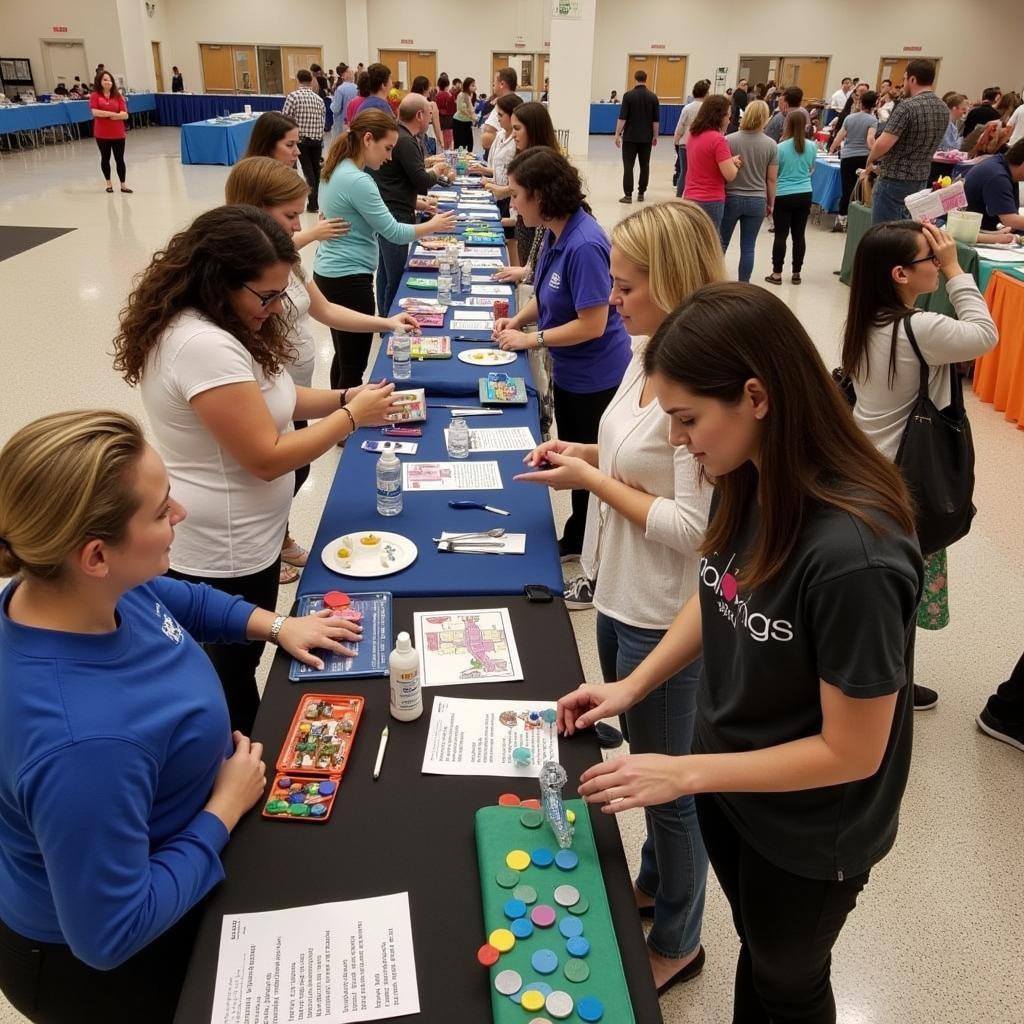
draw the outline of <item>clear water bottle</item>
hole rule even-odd
[[[401,513],[403,505],[402,480],[402,466],[394,451],[385,451],[379,458],[376,471],[377,510],[379,515],[391,517]]]
[[[465,417],[452,417],[448,435],[448,453],[450,458],[457,459],[463,459],[468,457],[470,450],[470,433]]]
[[[392,375],[394,380],[407,380],[411,378],[411,339],[406,329],[395,330],[391,337],[392,357]]]
[[[456,259],[451,261],[450,266],[450,270],[452,282],[451,290],[454,297],[460,296],[463,290],[461,265],[459,261]]]
[[[469,258],[461,260],[461,282],[462,294],[470,294],[472,287],[472,267]]]
[[[440,265],[438,273],[437,296],[438,302],[442,305],[446,306],[450,304],[452,300],[453,290],[453,279],[450,265],[446,261]]]

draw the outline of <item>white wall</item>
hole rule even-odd
[[[114,0],[34,0],[26,3],[14,0],[0,0],[0,47],[5,57],[26,57],[31,61],[37,92],[49,92],[55,83],[46,81],[41,40],[69,41],[83,39],[86,61],[90,76],[97,63],[102,62],[116,73],[124,73],[125,59]],[[68,33],[53,33],[53,26],[67,26]]]
[[[170,88],[170,68],[176,64],[183,72],[186,91],[202,92],[202,78],[199,43],[241,43],[259,45],[322,46],[325,68],[347,59],[344,0],[293,0],[285,4],[277,0],[156,0],[158,17],[163,16],[165,26],[161,49],[167,88]],[[151,26],[151,32],[156,33],[156,26]],[[152,33],[150,38],[161,38]]]
[[[627,53],[672,53],[688,55],[686,87],[702,76],[713,79],[716,66],[729,67],[729,84],[735,84],[739,55],[831,56],[828,84],[833,92],[845,74],[875,81],[880,56],[902,55],[904,46],[922,46],[921,53],[942,58],[938,83],[939,93],[955,88],[975,98],[987,84],[1019,89],[1024,81],[1020,44],[1024,36],[1024,6],[1019,3],[1002,6],[996,29],[968,17],[968,8],[959,0],[905,0],[898,4],[873,0],[854,4],[831,1],[809,5],[801,0],[777,0],[769,5],[760,0],[732,0],[716,9],[701,0],[598,0],[594,62],[594,98],[607,98],[610,90],[627,88]],[[664,44],[664,49],[652,50],[652,44]]]

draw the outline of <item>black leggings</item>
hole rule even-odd
[[[848,208],[857,179],[857,170],[865,168],[867,161],[867,155],[843,158],[840,162],[841,191],[838,215],[847,216]]]
[[[109,971],[96,970],[75,957],[67,945],[37,942],[14,932],[0,920],[0,988],[15,1009],[36,1024],[109,1024],[114,1021],[144,1020],[153,1024],[171,1024],[187,970],[201,912],[201,903],[121,966]]]
[[[741,945],[735,973],[733,1023],[743,1024],[836,1024],[836,1008],[830,980],[831,952],[849,913],[854,909],[859,894],[868,881],[869,872],[841,880],[822,881],[799,876],[779,868],[759,854],[739,833],[714,795],[696,795],[698,822],[711,865],[729,902]]]
[[[97,138],[96,142],[100,152],[100,165],[104,180],[111,181],[111,171],[110,158],[113,153],[119,180],[123,186],[126,180],[126,167],[124,159],[125,139],[105,139]]]
[[[453,142],[456,149],[463,147],[472,152],[474,146],[473,122],[468,121],[463,121],[455,119],[453,122]]]
[[[781,274],[786,256],[787,237],[791,232],[793,240],[792,269],[793,274],[800,274],[806,251],[805,231],[812,204],[812,195],[809,191],[796,194],[776,197],[773,213],[773,220],[775,235],[772,253],[773,269],[774,274]]]
[[[588,444],[597,443],[600,418],[616,392],[617,388],[613,388],[591,393],[578,393],[567,391],[555,383],[553,387],[554,409],[559,440]],[[572,512],[565,525],[563,536],[563,547],[568,552],[581,553],[586,522],[589,491],[575,488],[571,493]]]
[[[342,389],[362,384],[373,339],[373,332],[356,333],[332,329],[331,333],[334,347],[334,356],[330,370],[330,388]],[[373,287],[373,275],[369,273],[339,277],[327,277],[314,273],[314,281],[329,301],[372,316],[376,314]]]
[[[253,724],[260,700],[256,679],[256,672],[265,646],[263,642],[244,643],[208,643],[203,646],[220,679],[227,703],[232,730],[237,729],[247,736],[251,735]],[[239,596],[260,608],[272,611],[276,608],[279,585],[280,564],[276,559],[269,567],[254,574],[236,577],[197,577],[169,570],[168,576],[196,584],[204,583],[225,593]]]

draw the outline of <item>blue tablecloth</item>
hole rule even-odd
[[[838,162],[831,162],[818,158],[815,162],[815,170],[811,177],[813,202],[820,206],[824,210],[831,213],[838,212],[841,195],[841,182],[840,167]]]
[[[22,131],[30,131],[57,125],[86,123],[92,121],[92,114],[87,100],[30,104],[0,109],[0,134]],[[138,113],[156,109],[156,97],[151,93],[126,95],[129,113]]]
[[[385,518],[376,513],[375,471],[378,455],[360,449],[363,440],[381,438],[379,429],[362,429],[347,444],[329,494],[306,568],[299,584],[299,594],[321,593],[329,589],[383,588],[398,596],[455,595],[491,595],[520,593],[525,583],[541,583],[560,593],[563,583],[548,488],[537,485],[512,482],[513,474],[523,471],[523,452],[481,453],[470,456],[473,461],[498,461],[504,489],[483,491],[442,491],[405,493],[402,514]],[[370,529],[394,532],[411,539],[418,547],[418,559],[408,568],[393,575],[370,580],[358,580],[327,570],[320,557],[326,544],[350,532]],[[431,539],[445,530],[458,533],[497,527],[527,534],[526,555],[440,554]],[[429,408],[422,438],[416,456],[399,456],[404,461],[447,461],[443,430],[451,421],[447,409]],[[501,416],[469,418],[470,429],[529,426],[536,440],[540,440],[537,402],[533,399],[527,406],[505,407]],[[475,499],[512,512],[506,517],[479,510],[458,511],[448,508],[448,500]]]
[[[614,134],[620,103],[591,103],[590,111],[589,130],[590,134]],[[673,135],[684,104],[663,104],[659,104],[659,136]]]
[[[281,111],[285,97],[277,95],[255,95],[233,94],[217,95],[177,93],[157,93],[155,97],[155,107],[160,125],[177,126],[219,116],[226,110],[232,113],[242,113],[247,103],[256,112],[271,110]]]
[[[211,124],[205,121],[182,125],[180,143],[182,164],[212,164],[233,165],[241,158],[247,147],[255,123],[255,119],[229,124]]]

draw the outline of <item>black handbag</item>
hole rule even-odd
[[[929,366],[921,355],[908,315],[903,322],[907,336],[920,364],[920,384],[918,396],[909,416],[895,460],[902,473],[914,502],[918,537],[922,553],[927,556],[950,545],[968,533],[976,510],[973,504],[975,455],[970,425],[964,409],[961,375],[956,365],[951,365],[951,402],[945,410],[939,410],[928,396]]]

